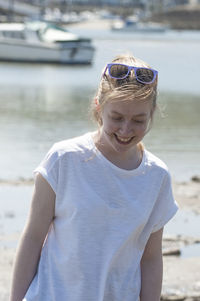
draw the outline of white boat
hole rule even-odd
[[[111,27],[112,30],[125,32],[142,33],[159,33],[167,31],[169,28],[169,26],[167,25],[151,22],[144,22],[138,21],[138,19],[134,17],[130,17],[125,20],[119,20],[113,23]]]
[[[0,61],[13,61],[22,62],[45,63],[77,64],[88,64],[92,63],[94,52],[94,48],[90,39],[86,38],[82,38],[70,32],[63,28],[43,22],[29,22],[25,23],[0,23]]]

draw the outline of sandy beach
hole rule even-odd
[[[164,258],[164,274],[163,283],[162,300],[184,300],[188,301],[193,300],[200,300],[200,253],[199,251],[198,256],[186,258],[183,258],[179,255],[175,256],[171,255],[162,257]],[[180,210],[184,210],[193,211],[198,217],[200,214],[200,182],[198,177],[194,177],[193,181],[182,183],[174,183],[173,187],[175,198],[179,205]],[[172,251],[172,255],[174,251],[179,250],[181,245],[200,244],[200,233],[198,230],[199,236],[184,237],[178,236],[170,241],[171,240],[164,237],[163,246]]]
[[[164,264],[164,274],[162,296],[162,300],[200,300],[200,252],[199,256],[191,257],[181,257],[181,248],[186,245],[198,245],[200,242],[200,237],[183,235],[175,235],[168,237],[164,236],[163,244]],[[192,212],[199,217],[200,213],[200,183],[198,177],[195,181],[191,181],[183,183],[173,183],[174,194],[181,210],[190,210],[187,212]],[[0,279],[0,301],[8,301],[9,289],[15,252],[15,248],[6,246],[0,247],[0,264],[1,268]],[[19,239],[20,233],[6,234],[2,229],[2,218],[0,218],[0,241],[7,242]],[[11,186],[33,186],[33,182],[30,180],[21,180],[10,183],[12,182],[1,181],[0,187]],[[10,212],[10,216],[7,212],[7,219],[17,219],[15,212]]]

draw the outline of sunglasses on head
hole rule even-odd
[[[154,82],[157,76],[158,72],[158,71],[155,70],[150,68],[140,67],[129,66],[124,64],[114,63],[109,63],[111,64],[107,64],[103,75],[105,75],[105,74],[108,69],[108,73],[111,78],[117,79],[121,80],[127,78],[129,75],[131,70],[133,69],[134,71],[135,77],[137,81],[143,84],[150,84]]]

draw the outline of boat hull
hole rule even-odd
[[[118,28],[113,27],[112,30],[121,32],[138,33],[162,33],[166,31],[166,29],[164,28],[139,28],[131,27],[132,26],[128,27]]]
[[[111,29],[115,31],[125,32],[136,33],[162,33],[168,30],[169,30],[169,26],[167,25],[150,22],[146,23],[133,21],[132,20],[128,20],[125,22],[116,22],[112,25]]]
[[[91,64],[93,57],[94,53],[94,49],[92,46],[82,45],[84,46],[79,45],[78,47],[72,42],[71,44],[65,45],[56,44],[48,45],[44,43],[42,44],[33,44],[23,43],[20,41],[13,43],[13,41],[0,41],[0,61],[22,62],[39,63],[46,63],[69,64]]]

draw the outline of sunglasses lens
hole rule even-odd
[[[153,70],[144,68],[138,68],[136,71],[137,80],[144,83],[148,83],[152,82],[154,78],[154,74]]]
[[[121,79],[125,78],[128,74],[129,70],[128,71],[128,66],[124,65],[116,64],[114,64],[109,67],[109,73],[111,77],[113,77],[117,79]]]

